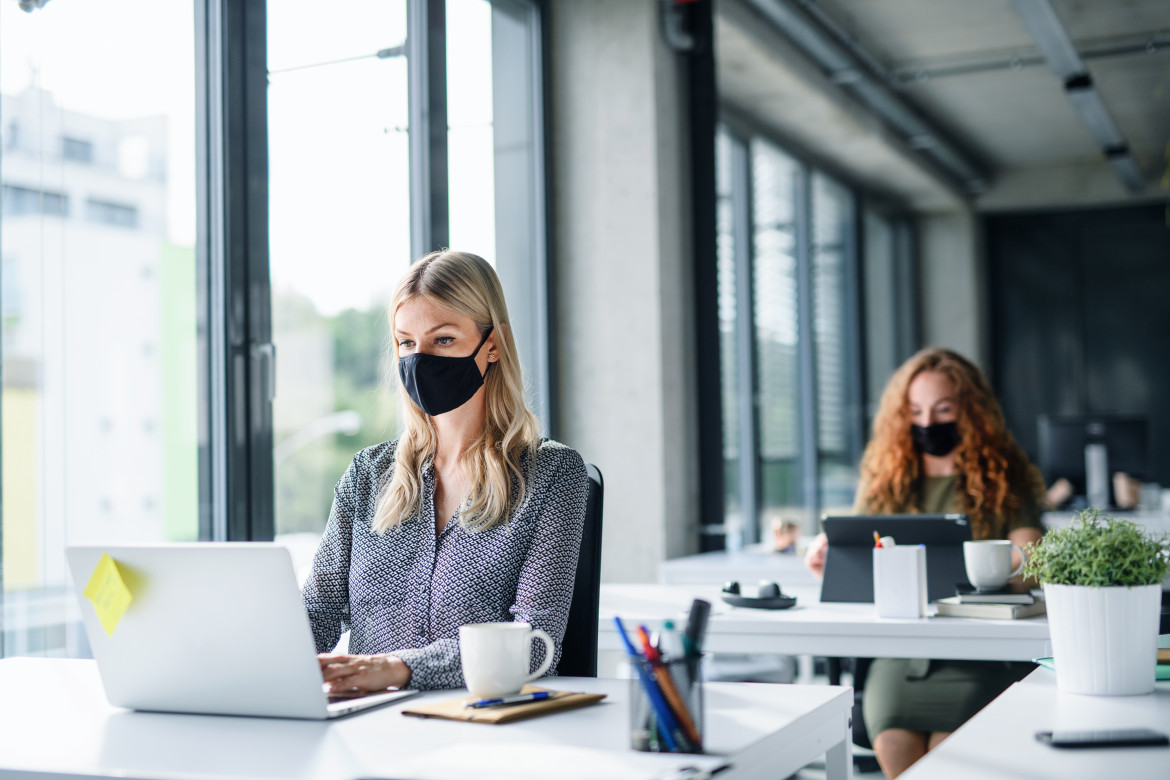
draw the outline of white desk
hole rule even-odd
[[[819,587],[820,581],[804,566],[804,556],[793,552],[775,552],[768,546],[761,544],[749,546],[738,552],[717,551],[680,557],[662,562],[659,568],[659,584],[683,584],[719,586],[729,580],[738,580],[747,594],[761,580],[777,582],[784,591],[796,587]],[[811,538],[804,540],[806,546]]]
[[[1107,513],[1118,520],[1129,520],[1134,522],[1150,533],[1158,534],[1170,531],[1170,511],[1160,511],[1116,510]],[[1050,511],[1042,513],[1041,518],[1042,523],[1046,529],[1057,528],[1071,523],[1076,518],[1076,513],[1064,511]]]
[[[332,722],[142,713],[115,708],[107,703],[93,661],[28,658],[0,660],[0,778],[26,780],[58,778],[109,777],[163,780],[347,780],[376,777],[425,780],[513,778],[672,778],[685,765],[708,769],[731,763],[719,778],[782,778],[824,755],[829,778],[840,780],[851,777],[850,687],[711,683],[705,684],[707,756],[656,755],[628,750],[628,680],[569,678],[548,680],[550,687],[608,693],[609,697],[599,705],[501,726],[417,719],[401,716],[400,710],[420,701],[458,696],[456,691],[432,692],[421,698]]]
[[[981,620],[957,618],[885,619],[875,617],[873,604],[819,603],[816,590],[786,589],[799,600],[794,608],[783,610],[762,610],[730,607],[720,600],[717,586],[612,584],[601,586],[599,649],[620,650],[622,646],[611,618],[619,615],[627,625],[640,623],[657,624],[666,619],[683,620],[693,598],[700,597],[713,604],[704,650],[715,653],[768,653],[855,657],[882,657],[987,660],[1024,660],[1051,655],[1047,620],[1043,617],[1015,620]]]
[[[1170,734],[1170,682],[1159,682],[1153,695],[1106,697],[1062,693],[1056,688],[1055,673],[1041,668],[1007,690],[902,776],[906,780],[986,780],[990,778],[1089,780],[1112,778],[1135,780],[1170,778],[1170,748],[1055,749],[1034,740],[1034,732],[1061,729],[1092,730],[1115,728],[1144,727]]]

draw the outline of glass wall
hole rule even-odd
[[[276,534],[303,573],[328,515],[334,485],[357,450],[398,435],[398,397],[388,390],[388,298],[411,259],[411,193],[417,184],[449,195],[450,224],[432,226],[492,260],[503,279],[534,405],[547,420],[547,307],[539,4],[525,0],[429,0],[410,4],[422,29],[441,3],[448,23],[430,35],[450,37],[446,67],[431,60],[427,79],[413,80],[406,56],[407,0],[354,0],[342,14],[303,0],[256,5],[128,0],[116,10],[80,0],[56,0],[25,13],[17,2],[0,3],[0,318],[2,469],[0,655],[88,655],[62,552],[67,544],[266,538],[273,504]],[[425,90],[451,105],[447,146],[428,133],[429,150],[449,157],[447,165],[411,166],[411,90]],[[276,350],[275,398],[269,418],[268,333],[269,319]],[[269,465],[276,471],[273,501],[267,487]],[[267,186],[251,186],[263,170]]]
[[[494,265],[503,285],[531,404],[547,431],[549,418],[543,142],[540,22],[538,6],[525,0],[446,0],[449,220],[450,247],[478,253]]]
[[[818,171],[811,178],[810,252],[813,317],[812,335],[815,357],[817,480],[818,506],[825,512],[847,513],[851,510],[858,473],[854,465],[859,458],[861,411],[858,405],[860,368],[856,361],[858,345],[855,330],[859,312],[851,296],[856,277],[853,267],[853,196],[846,188]]]
[[[820,514],[851,511],[868,424],[865,406],[874,392],[873,371],[865,372],[867,348],[886,372],[890,355],[874,349],[874,331],[863,341],[861,321],[874,323],[874,297],[901,287],[876,317],[898,314],[888,324],[898,338],[890,354],[898,354],[909,337],[901,310],[914,308],[905,220],[867,218],[867,235],[858,235],[857,196],[849,187],[795,157],[750,127],[720,127],[716,143],[718,300],[725,480],[724,524],[728,548],[768,538],[772,524],[788,519],[814,532]],[[865,246],[865,291],[863,295],[861,258]],[[883,242],[869,250],[867,240]]]
[[[344,14],[322,13],[320,4],[303,0],[268,3],[268,138],[270,181],[269,234],[273,340],[276,347],[277,389],[273,406],[276,534],[292,548],[298,567],[307,564],[327,518],[335,484],[359,449],[397,436],[397,401],[387,390],[388,325],[385,308],[397,280],[410,264],[410,202],[405,0],[365,0],[348,3]]]
[[[492,5],[488,0],[446,0],[447,85],[449,190],[448,188],[450,247],[476,253],[496,265],[495,167],[494,132]]]
[[[863,211],[864,249],[861,259],[864,282],[862,296],[865,315],[866,421],[865,432],[869,434],[881,395],[890,377],[902,362],[911,356],[917,348],[917,329],[914,256],[911,225],[906,218],[880,203],[867,203]]]
[[[898,350],[896,304],[898,299],[895,271],[895,240],[894,227],[890,220],[870,208],[864,211],[864,243],[863,272],[865,281],[863,299],[868,322],[865,332],[867,407],[867,429],[876,414],[878,401],[890,376],[899,364]]]
[[[798,365],[799,307],[807,304],[799,300],[796,245],[798,201],[802,171],[797,161],[769,142],[757,137],[751,140],[751,199],[754,293],[754,329],[758,377],[757,398],[761,504],[760,521],[768,523],[775,519],[791,519],[793,510],[800,507],[801,452],[799,370]]]
[[[2,148],[0,223],[2,355],[2,595],[3,655],[88,655],[76,599],[70,588],[63,550],[68,544],[185,541],[199,537],[199,508],[195,138],[194,3],[125,0],[116,13],[134,24],[113,24],[106,4],[60,0],[25,13],[16,2],[0,3],[0,144]]]
[[[744,525],[745,504],[755,502],[745,502],[740,465],[741,448],[740,379],[740,357],[738,353],[740,308],[737,293],[737,241],[735,219],[735,160],[743,154],[743,142],[721,127],[716,135],[716,212],[718,329],[719,333],[721,405],[723,425],[724,505],[724,525],[741,529]]]
[[[277,391],[274,407],[277,540],[289,546],[299,569],[305,571],[327,517],[334,485],[358,449],[397,437],[400,399],[388,374],[390,345],[386,307],[394,285],[410,263],[410,127],[406,0],[370,0],[348,4],[345,15],[321,14],[320,4],[300,0],[268,4],[270,231],[273,330],[277,356]],[[433,0],[445,3],[445,72],[429,74],[431,88],[445,90],[447,109],[447,182],[430,182],[433,188],[447,192],[449,247],[477,253],[494,265],[503,283],[534,409],[547,420],[547,386],[542,118],[539,63],[540,20],[535,4],[515,0]]]

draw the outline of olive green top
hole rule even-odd
[[[924,477],[921,483],[919,505],[921,512],[929,514],[942,514],[956,511],[956,490],[958,481],[956,474],[946,476],[932,476]]]
[[[914,508],[919,512],[929,514],[941,514],[967,511],[962,498],[959,494],[959,475],[949,475],[947,476],[927,476],[919,479],[916,489],[918,497]],[[1001,520],[1000,532],[991,534],[989,538],[1006,538],[1009,533],[1020,528],[1035,528],[1043,530],[1040,516],[1041,511],[1034,495],[1020,495],[1021,505],[1017,510],[1007,510],[1006,515]],[[870,512],[860,497],[864,492],[859,485],[857,513],[865,513]],[[908,507],[905,511],[914,511]]]

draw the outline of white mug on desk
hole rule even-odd
[[[978,540],[964,542],[964,556],[965,570],[970,583],[976,588],[990,590],[1001,588],[1023,571],[1027,558],[1025,551],[1007,540]],[[1012,564],[1012,551],[1019,551],[1021,558],[1020,565],[1013,569]]]
[[[551,665],[555,651],[553,640],[546,632],[521,622],[500,622],[463,625],[459,628],[461,663],[466,685],[473,695],[480,698],[493,698],[519,692],[524,684],[543,675]],[[532,641],[535,637],[541,639],[546,645],[545,657],[540,667],[535,672],[529,673]]]

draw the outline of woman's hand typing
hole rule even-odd
[[[390,654],[372,655],[355,655],[336,653],[323,653],[318,656],[323,678],[328,685],[330,693],[363,692],[381,691],[391,687],[404,688],[409,684],[411,677],[411,669],[398,657]]]

